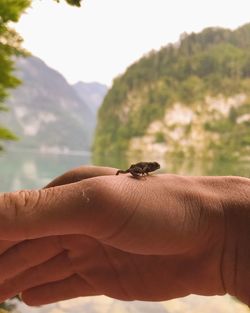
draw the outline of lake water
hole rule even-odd
[[[44,154],[33,151],[21,150],[10,150],[0,154],[0,171],[1,175],[0,184],[0,191],[5,192],[24,189],[40,188],[46,184],[55,177],[67,171],[68,170],[78,166],[90,164],[90,153],[85,152],[67,155],[65,154],[58,155],[52,154]]]
[[[24,189],[40,188],[45,185],[51,180],[57,176],[75,167],[91,164],[91,156],[89,152],[79,152],[68,154],[47,154],[34,151],[20,150],[15,150],[13,149],[0,153],[0,172],[1,176],[0,183],[0,192],[5,192]],[[178,159],[170,160],[160,162],[161,166],[162,166],[161,171],[171,173],[189,175],[233,175],[250,177],[250,161],[241,162],[234,160],[217,160],[213,162],[206,160],[193,160]],[[125,167],[126,161],[115,157],[109,158],[108,162],[103,161],[103,165],[108,164],[115,167],[121,168]],[[137,161],[133,160],[133,162],[142,161],[138,158]],[[154,159],[153,161],[159,161]]]
[[[230,312],[244,313],[249,312],[247,307],[228,296],[220,297],[209,297],[191,296],[164,302],[125,302],[111,299],[106,297],[100,296],[74,299],[36,308],[29,307],[22,303],[18,302],[17,307],[19,313],[107,313],[116,313],[120,312],[127,313],[156,313],[194,313],[198,312],[209,313],[215,312],[219,313]],[[24,189],[41,188],[55,177],[75,167],[92,163],[90,153],[79,153],[68,155],[41,154],[34,151],[16,150],[11,150],[0,154],[0,192],[6,192]],[[194,175],[194,174],[221,175],[235,175],[250,176],[250,167],[248,162],[242,163],[221,161],[212,163],[205,160],[198,162],[183,160],[170,160],[164,166],[163,171]],[[119,162],[110,160],[109,164],[119,167]]]

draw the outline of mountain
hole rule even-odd
[[[0,119],[0,123],[9,127],[19,138],[18,142],[13,143],[14,147],[19,148],[17,147],[36,149],[43,151],[60,152],[66,152],[70,150],[89,150],[91,145],[94,130],[96,122],[96,115],[90,108],[91,105],[95,106],[97,102],[87,103],[78,94],[74,88],[66,80],[60,73],[47,66],[43,61],[35,56],[24,58],[18,58],[16,61],[16,75],[22,80],[22,84],[16,89],[10,91],[10,96],[7,102],[10,112],[1,114]],[[88,92],[86,98],[91,99],[92,93],[98,94],[93,85],[93,90]],[[101,102],[101,95],[98,100]],[[95,85],[98,89],[98,84]]]
[[[216,160],[237,159],[249,159],[250,144],[250,23],[233,31],[228,29],[213,27],[205,29],[201,33],[183,34],[178,43],[170,44],[158,51],[153,51],[143,57],[137,62],[130,66],[124,74],[115,79],[112,87],[107,94],[100,110],[93,151],[95,163],[115,165],[111,156],[115,156],[118,161],[126,156],[128,164],[145,159],[157,160],[167,165],[170,159],[181,159],[180,166],[188,162],[197,163],[198,160],[207,160],[203,163],[208,164],[209,159],[213,164]]]
[[[89,83],[79,82],[73,85],[73,87],[79,96],[83,101],[83,102],[87,104],[92,112],[96,114],[103,101],[108,89],[107,86],[96,82]]]

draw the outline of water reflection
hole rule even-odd
[[[46,184],[55,177],[75,167],[91,164],[91,157],[89,153],[84,153],[77,155],[69,155],[63,154],[59,155],[51,154],[44,154],[33,151],[17,150],[7,151],[0,154],[0,171],[1,175],[0,182],[0,191],[12,191],[22,189],[40,188]],[[216,159],[212,161],[211,159],[197,159],[173,158],[169,157],[160,160],[155,156],[149,156],[148,160],[141,159],[139,155],[132,155],[127,161],[123,155],[114,155],[107,158],[98,160],[98,165],[109,166],[125,169],[131,164],[141,161],[158,161],[161,165],[161,172],[189,175],[232,175],[250,177],[250,162],[228,159]]]
[[[223,159],[225,160],[198,159],[192,160],[178,159],[173,160],[169,160],[164,170],[168,172],[179,174],[190,175],[194,175],[225,176],[230,175],[250,177],[250,166],[249,162],[245,162],[237,160],[229,160]]]
[[[18,150],[16,151],[6,151],[0,155],[0,171],[1,175],[0,184],[0,191],[12,191],[20,189],[25,189],[40,188],[48,183],[52,179],[70,169],[83,165],[90,164],[90,154],[74,155],[67,155],[43,154],[32,151]]]
[[[245,161],[234,158],[219,157],[214,159],[204,158],[199,159],[195,158],[173,157],[169,156],[163,157],[158,157],[155,155],[148,155],[146,160],[145,157],[139,154],[128,155],[127,160],[124,155],[117,154],[105,158],[99,157],[96,161],[97,165],[110,166],[125,169],[129,167],[131,164],[136,163],[142,161],[157,161],[161,166],[160,172],[165,173],[171,173],[185,175],[198,175],[221,176],[226,176],[230,175],[250,177],[250,162],[246,160]]]

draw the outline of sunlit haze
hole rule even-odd
[[[52,0],[34,0],[32,7],[22,17],[16,28],[24,39],[24,45],[31,53],[45,61],[51,67],[61,72],[70,83],[81,81],[87,82],[95,81],[111,85],[113,78],[124,72],[127,67],[146,53],[153,49],[158,49],[170,42],[176,42],[182,32],[189,33],[193,31],[197,32],[208,26],[219,26],[233,29],[245,23],[250,22],[250,0],[176,0],[172,1],[164,0],[84,0],[81,8],[75,8],[65,4],[63,0],[59,4]]]

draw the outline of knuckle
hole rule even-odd
[[[13,218],[13,217],[18,218],[20,214],[20,212],[22,212],[25,210],[29,210],[33,208],[36,205],[40,198],[40,191],[22,190],[14,192],[4,194],[3,199],[4,204],[5,212]]]
[[[11,238],[15,240],[18,238],[19,241],[20,237],[25,238],[29,235],[28,229],[29,225],[27,222],[27,216],[29,219],[32,215],[33,210],[36,206],[40,198],[41,191],[22,190],[16,192],[6,193],[0,196],[0,209],[1,231],[2,235],[9,239]]]

